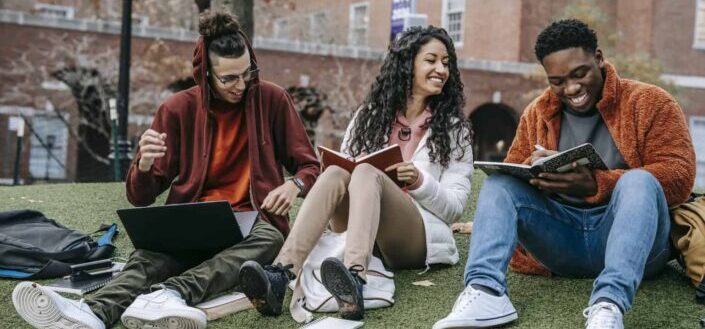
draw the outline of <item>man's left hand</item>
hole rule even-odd
[[[269,193],[265,198],[261,206],[261,209],[267,211],[272,214],[281,216],[286,215],[293,205],[300,191],[299,189],[292,181],[288,180],[285,183],[271,191]]]
[[[597,183],[591,170],[583,166],[573,163],[573,171],[564,173],[541,173],[538,178],[531,179],[529,183],[544,191],[565,194],[578,197],[584,197],[593,195],[597,193]]]

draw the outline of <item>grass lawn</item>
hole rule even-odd
[[[42,211],[47,216],[57,220],[67,226],[88,232],[96,229],[100,223],[119,222],[114,209],[130,206],[124,195],[124,184],[116,183],[101,184],[75,184],[41,185],[17,187],[0,187],[0,211],[29,208]],[[423,276],[416,271],[403,271],[396,274],[396,305],[390,308],[366,312],[365,328],[430,328],[434,322],[447,314],[462,288],[462,272],[467,255],[468,235],[455,235],[461,257],[460,264],[450,267],[435,267]],[[508,279],[510,296],[520,315],[519,320],[506,328],[581,328],[585,325],[582,313],[590,294],[592,280],[553,278],[546,278],[509,274]],[[694,303],[694,290],[684,278],[673,269],[669,269],[657,279],[644,282],[636,297],[634,309],[626,315],[625,324],[626,328],[698,328],[698,317],[705,317],[705,307]],[[253,309],[209,323],[209,328],[298,328],[297,324],[288,316],[288,309],[283,316],[275,318],[261,318]],[[0,328],[24,328],[28,327],[16,313],[11,301],[11,291],[18,281],[10,280],[0,280]],[[118,248],[118,257],[126,258],[132,249],[126,234],[120,234],[116,240]],[[474,205],[483,175],[477,174],[474,185],[472,201],[465,213],[462,221],[469,221],[474,211]],[[436,284],[430,287],[413,286],[412,281],[429,280]]]

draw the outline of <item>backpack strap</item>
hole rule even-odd
[[[34,273],[27,272],[15,270],[4,269],[0,269],[0,277],[4,278],[23,279],[28,278],[34,274]]]
[[[114,224],[108,225],[104,224],[96,231],[93,233],[99,233],[97,232],[105,231],[105,233],[99,238],[97,242],[98,246],[103,246],[111,244],[118,232],[117,225],[117,224],[112,223]]]
[[[104,224],[96,231],[92,234],[97,233],[105,230],[105,232],[96,242],[97,247],[91,251],[91,253],[87,255],[86,260],[88,261],[92,261],[109,258],[113,255],[114,251],[116,248],[112,243],[112,242],[119,231],[116,224],[112,223],[114,224],[108,225]]]

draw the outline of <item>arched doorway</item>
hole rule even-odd
[[[497,103],[488,103],[480,106],[471,113],[470,117],[474,131],[473,150],[474,159],[478,161],[502,161],[504,158],[514,138],[518,123],[513,109],[505,104]]]

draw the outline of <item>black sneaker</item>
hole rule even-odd
[[[276,316],[282,314],[282,306],[288,282],[295,277],[291,272],[292,265],[282,266],[282,264],[272,265],[268,265],[263,268],[260,264],[254,261],[246,261],[242,266],[239,273],[239,282],[244,294],[248,297],[257,311],[263,315],[268,316]]]
[[[364,269],[359,265],[351,266],[348,270],[345,266],[338,258],[330,257],[323,261],[321,267],[321,275],[322,283],[331,294],[335,297],[339,307],[339,312],[340,318],[352,320],[362,320],[364,315],[363,285],[367,283],[357,274]]]

